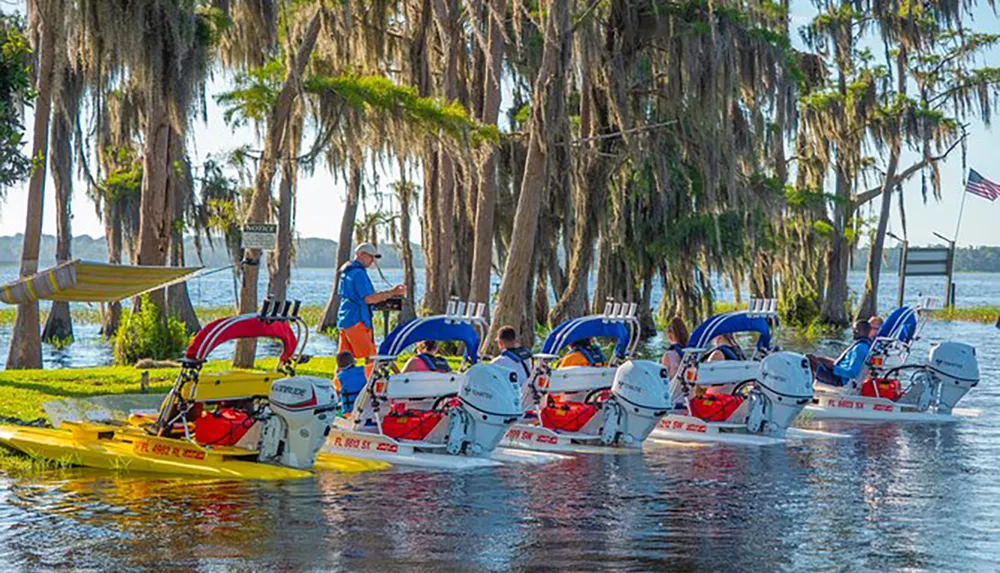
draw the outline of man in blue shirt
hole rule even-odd
[[[853,334],[854,342],[835,360],[809,354],[808,358],[813,369],[816,380],[830,385],[841,386],[846,385],[860,374],[871,348],[871,328],[869,322],[864,320],[854,322]]]
[[[371,305],[393,298],[406,296],[407,292],[405,285],[398,285],[391,290],[376,292],[367,273],[367,268],[374,264],[381,255],[372,243],[362,243],[355,249],[355,259],[345,264],[340,270],[340,278],[338,289],[340,296],[337,325],[339,333],[338,352],[349,352],[356,357],[363,357],[367,360],[378,353],[374,342]],[[365,371],[370,375],[371,366],[369,362]]]

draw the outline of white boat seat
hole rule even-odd
[[[387,381],[375,384],[375,393],[379,398],[387,399],[431,398],[458,393],[465,376],[465,373],[419,372],[407,372],[390,376]]]
[[[588,391],[612,387],[617,367],[612,367],[573,366],[551,370],[547,391],[555,393],[562,392],[571,392]]]
[[[757,361],[749,360],[745,361],[722,361],[703,363],[698,366],[695,380],[689,380],[689,383],[704,386],[731,384],[759,378],[761,363]]]

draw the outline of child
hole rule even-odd
[[[349,417],[353,409],[355,401],[366,384],[365,369],[356,365],[354,355],[349,351],[344,351],[337,354],[337,362],[338,368],[335,383],[339,398],[341,414],[345,417]]]

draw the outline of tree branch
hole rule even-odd
[[[935,156],[925,157],[912,165],[895,177],[891,185],[883,186],[886,188],[891,189],[910,178],[911,176],[931,163],[935,163],[947,157],[966,137],[966,135],[962,135],[945,150],[942,154]],[[852,202],[855,210],[870,201],[881,195],[883,185],[878,185],[857,195]]]

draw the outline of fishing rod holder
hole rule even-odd
[[[266,322],[295,321],[299,320],[299,312],[301,305],[301,300],[291,300],[279,301],[269,297],[262,302],[261,309],[257,316],[261,320]]]
[[[449,301],[446,308],[445,315],[446,321],[450,323],[457,323],[466,322],[475,325],[482,325],[486,322],[485,318],[486,304],[481,302],[469,301],[461,301],[456,297],[452,297]]]
[[[777,299],[751,298],[748,303],[747,311],[749,317],[764,317],[768,318],[777,317],[778,313],[778,303]]]

